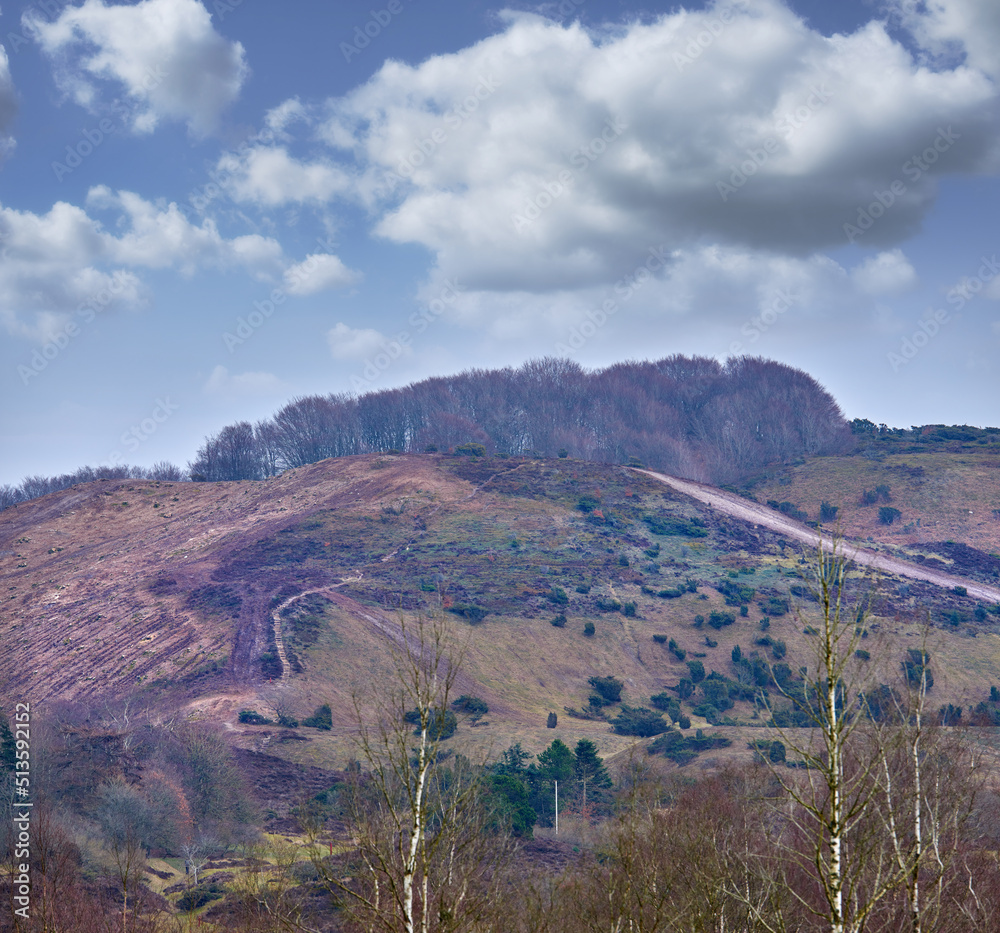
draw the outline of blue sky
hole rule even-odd
[[[236,420],[264,418],[295,395],[370,391],[470,368],[515,365],[535,356],[569,355],[588,367],[673,354],[757,354],[807,369],[835,395],[847,414],[903,426],[933,422],[996,425],[1000,339],[1000,6],[991,0],[894,0],[884,3],[748,0],[688,6],[568,0],[540,5],[444,0],[369,0],[365,3],[163,0],[124,3],[38,1],[0,5],[0,354],[2,483],[90,464],[188,462],[205,436]]]

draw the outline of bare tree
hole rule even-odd
[[[492,827],[493,817],[483,801],[484,788],[477,770],[461,755],[442,761],[445,733],[442,726],[463,653],[450,647],[443,622],[421,620],[413,627],[401,623],[394,681],[379,692],[382,699],[373,713],[359,696],[354,701],[359,724],[358,748],[368,772],[356,772],[349,803],[358,846],[348,858],[349,870],[314,847],[312,859],[325,885],[344,900],[360,929],[413,933],[470,930],[495,908],[512,844],[506,834]],[[314,841],[319,827],[312,827]]]

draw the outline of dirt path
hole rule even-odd
[[[832,536],[817,531],[767,507],[714,487],[647,470],[635,470],[706,504],[711,508],[752,524],[765,527],[813,547],[821,543],[828,548],[833,546]],[[969,596],[1000,604],[1000,588],[993,587],[964,578],[924,568],[912,563],[876,552],[848,541],[842,541],[840,546],[845,554],[857,563],[882,572],[928,582],[944,588],[965,587]]]

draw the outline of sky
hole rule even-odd
[[[295,396],[376,391],[467,369],[512,366],[543,356],[571,357],[587,368],[670,355],[764,356],[808,371],[836,397],[846,415],[904,427],[927,423],[1000,424],[1000,5],[993,0],[738,0],[690,4],[596,0],[504,4],[483,0],[141,0],[137,3],[36,1],[0,3],[0,482],[113,463],[189,462],[206,436],[235,421],[264,419]]]

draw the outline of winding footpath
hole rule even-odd
[[[705,504],[715,510],[754,525],[765,527],[813,547],[833,548],[834,537],[815,530],[765,506],[711,486],[648,470],[636,469],[635,472],[641,473]],[[923,581],[945,588],[964,587],[969,596],[1000,604],[1000,588],[923,567],[901,559],[885,555],[842,539],[837,544],[842,553],[856,563],[881,572]]]

